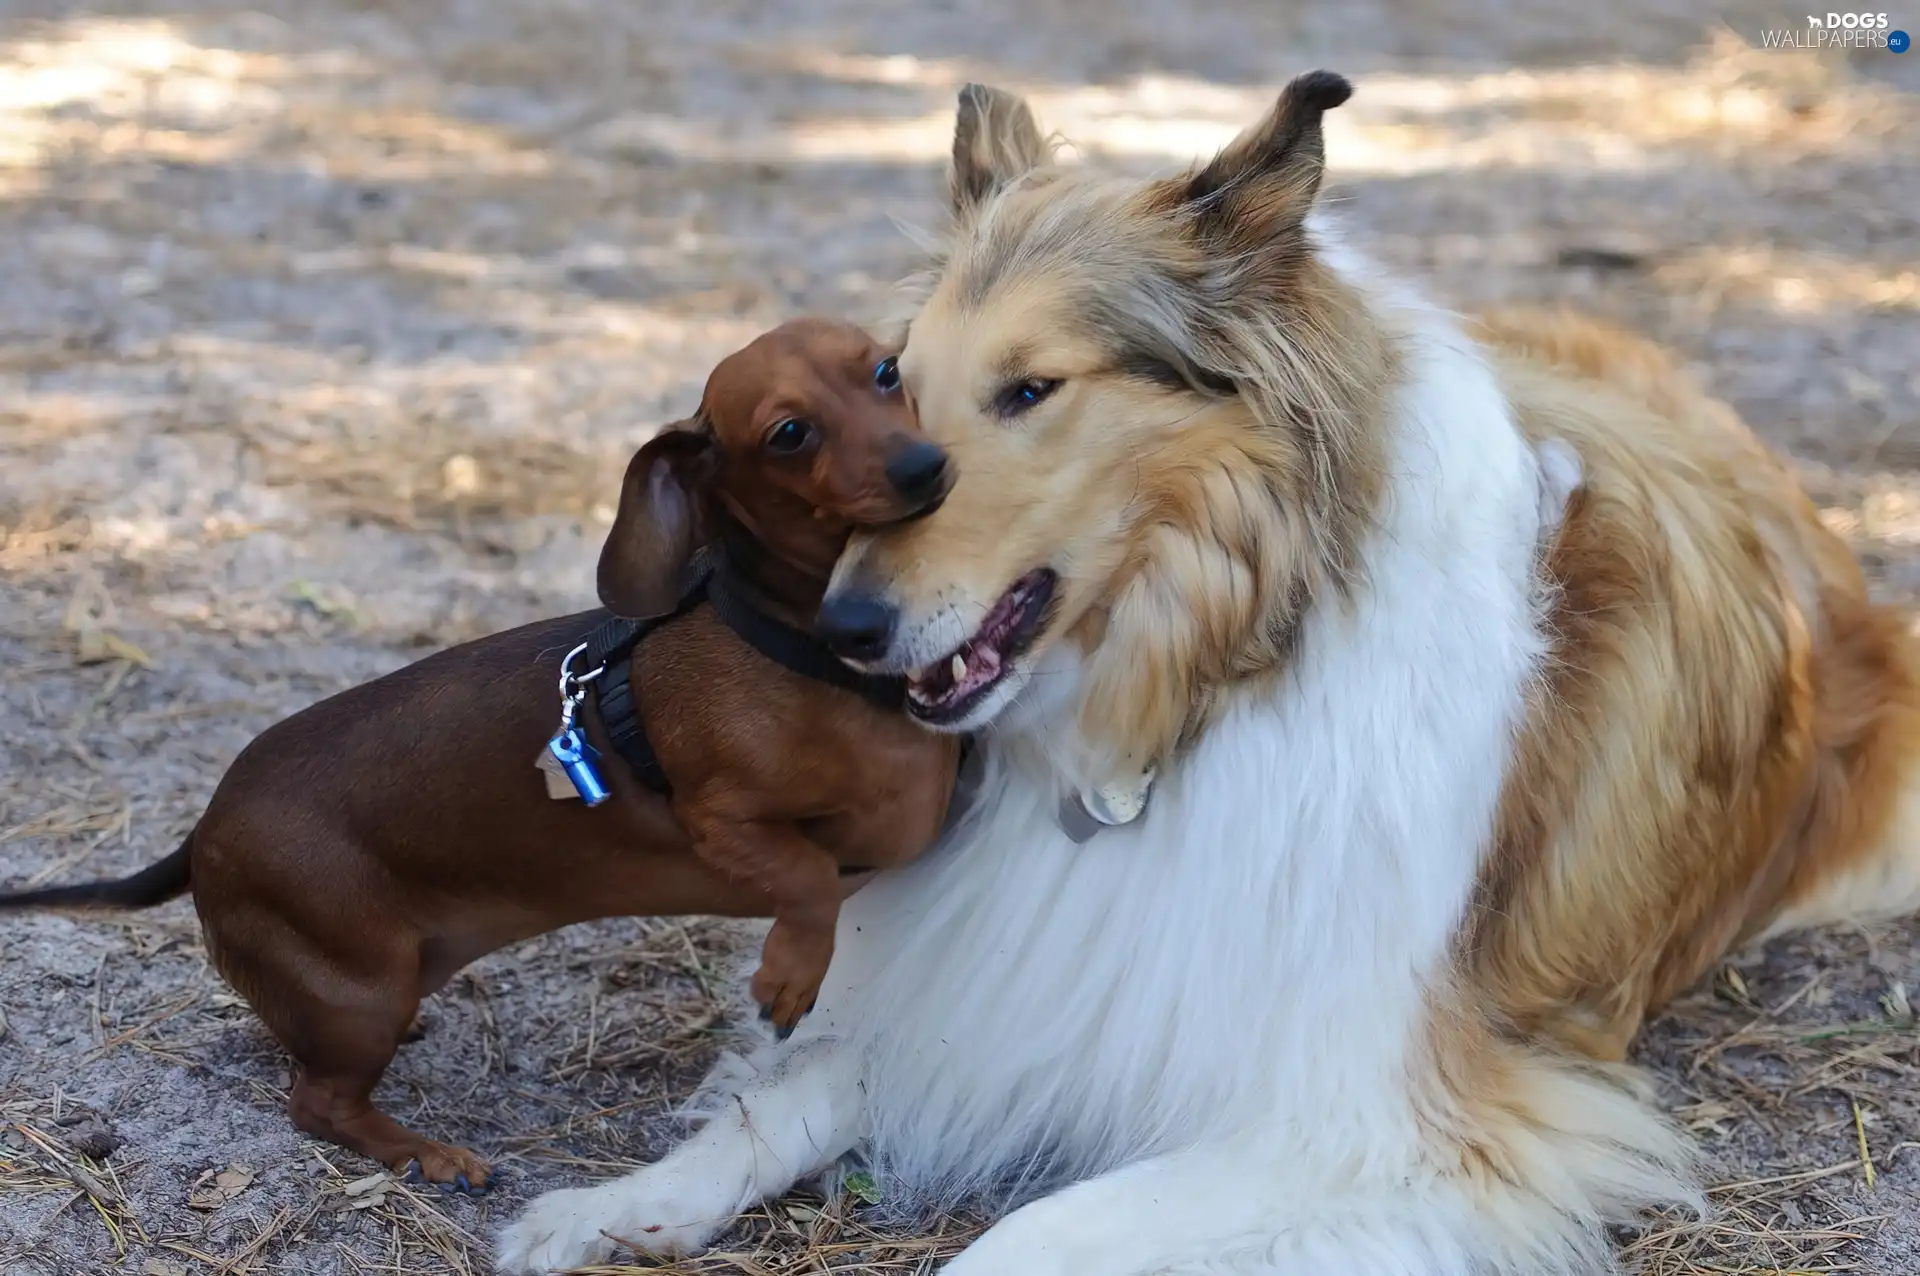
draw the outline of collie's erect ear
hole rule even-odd
[[[1293,78],[1266,117],[1239,136],[1186,182],[1185,202],[1202,233],[1244,234],[1261,240],[1274,233],[1297,228],[1312,207],[1320,186],[1326,160],[1321,120],[1325,112],[1346,102],[1353,92],[1351,83],[1339,74],[1322,69]]]
[[[950,198],[955,215],[965,215],[999,190],[1048,160],[1051,152],[1026,102],[1017,95],[981,84],[968,83],[959,94],[950,179]]]
[[[679,602],[687,566],[708,535],[703,514],[706,490],[717,468],[717,449],[712,433],[688,420],[665,428],[635,453],[625,474],[617,513],[597,565],[597,590],[603,606],[623,617],[642,618],[668,613]]]

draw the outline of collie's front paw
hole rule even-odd
[[[496,1269],[505,1276],[545,1276],[549,1273],[600,1261],[612,1254],[613,1242],[600,1232],[604,1213],[597,1198],[599,1189],[570,1189],[550,1192],[539,1197],[500,1235],[496,1248]]]
[[[646,1170],[628,1179],[596,1188],[559,1190],[539,1196],[500,1236],[496,1250],[496,1268],[504,1276],[537,1276],[601,1262],[621,1243],[642,1254],[670,1259],[702,1251],[725,1220],[704,1220],[691,1217],[696,1209],[674,1199],[670,1183],[647,1184]]]

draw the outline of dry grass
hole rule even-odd
[[[1787,1156],[1769,1172],[1725,1180],[1712,1190],[1713,1213],[1705,1220],[1665,1218],[1625,1249],[1647,1276],[1720,1272],[1793,1273],[1864,1271],[1857,1244],[1911,1217],[1920,1167],[1920,1031],[1907,992],[1916,964],[1911,928],[1871,933],[1813,935],[1781,942],[1765,953],[1724,967],[1712,986],[1683,1001],[1654,1031],[1648,1052],[1673,1091],[1675,1115],[1708,1146],[1761,1145]]]
[[[683,1276],[772,1276],[776,1273],[859,1273],[877,1276],[923,1276],[965,1247],[982,1230],[979,1223],[944,1218],[923,1233],[912,1235],[888,1234],[863,1225],[858,1218],[857,1199],[847,1194],[831,1201],[799,1193],[746,1215],[734,1232],[698,1258],[644,1267],[616,1264],[578,1269],[583,1276],[623,1276],[643,1272]]]
[[[10,884],[124,871],[171,849],[238,748],[272,719],[441,644],[581,605],[621,464],[646,431],[687,411],[712,361],[771,320],[803,309],[874,316],[915,255],[889,222],[933,223],[953,90],[974,77],[1021,87],[1091,155],[1116,164],[1180,163],[1261,112],[1280,77],[1311,60],[1361,77],[1330,135],[1340,199],[1384,257],[1456,301],[1566,300],[1623,320],[1681,348],[1800,469],[1887,599],[1920,602],[1919,149],[1911,98],[1870,59],[1812,61],[1756,52],[1753,7],[1730,0],[1382,0],[1359,8],[1241,2],[1189,7],[1173,27],[1156,0],[1073,3],[836,4],[833,17],[724,0],[384,6],[329,0],[230,7],[117,0],[88,15],[26,2],[0,5],[0,837],[0,879]],[[98,1273],[485,1276],[487,1234],[533,1192],[622,1172],[675,1138],[670,1112],[728,1040],[736,928],[700,922],[607,923],[546,937],[475,965],[429,1006],[427,1037],[397,1059],[382,1097],[401,1118],[494,1155],[510,1177],[487,1203],[423,1192],[293,1134],[284,1116],[285,1058],[206,967],[191,911],[180,904],[132,919],[10,919],[0,930],[0,1271],[62,1276]],[[1747,955],[1649,1029],[1642,1057],[1706,1150],[1717,1210],[1709,1221],[1659,1220],[1624,1251],[1647,1276],[1920,1271],[1920,1048],[1898,989],[1920,990],[1920,926],[1824,934]],[[977,1219],[894,1235],[856,1195],[796,1196],[756,1212],[686,1273],[925,1272],[964,1244]],[[122,1143],[89,1142],[83,1100]]]

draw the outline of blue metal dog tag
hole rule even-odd
[[[610,793],[598,769],[599,754],[575,726],[567,726],[548,742],[548,751],[559,764],[585,804],[590,807],[598,805],[609,797]]]

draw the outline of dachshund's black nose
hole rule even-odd
[[[948,456],[944,449],[929,442],[915,442],[887,461],[884,471],[889,482],[902,497],[916,502],[936,495],[948,464]]]
[[[847,593],[828,596],[823,602],[816,617],[815,632],[838,656],[853,660],[874,660],[886,655],[897,618],[897,611],[877,598],[865,594]]]

